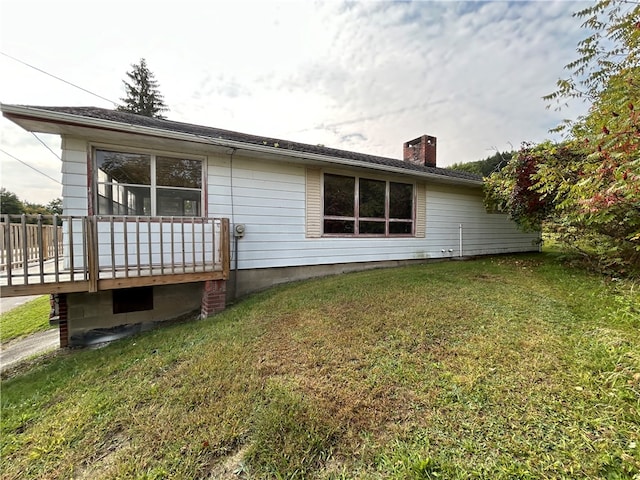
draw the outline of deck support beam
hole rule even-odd
[[[205,318],[221,311],[225,309],[226,303],[226,280],[209,280],[204,283],[201,308],[201,318]]]

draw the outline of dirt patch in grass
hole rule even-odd
[[[246,470],[244,459],[248,450],[248,446],[245,445],[235,451],[235,452],[228,454],[224,460],[214,466],[208,476],[208,478],[220,480],[237,480],[238,478],[242,478],[242,475]]]
[[[119,431],[114,431],[108,434],[105,443],[96,451],[96,455],[83,461],[74,471],[74,478],[81,480],[88,480],[97,478],[101,476],[114,475],[116,472],[118,461],[118,456],[122,455],[126,455],[127,450],[131,448],[131,440],[126,433],[120,429]]]
[[[475,328],[466,324],[475,311],[474,306],[463,301],[449,308],[444,319],[442,305],[431,294],[418,297],[399,288],[390,287],[384,295],[357,302],[338,298],[295,315],[288,315],[274,320],[269,330],[258,344],[256,370],[265,379],[280,379],[284,382],[293,382],[304,395],[320,406],[327,416],[352,432],[366,432],[381,440],[411,429],[428,422],[433,401],[439,394],[442,388],[432,379],[438,377],[438,369],[460,354],[454,344]]]

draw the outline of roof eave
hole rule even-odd
[[[173,131],[153,127],[141,126],[120,122],[40,109],[28,106],[0,104],[0,109],[5,117],[29,131],[31,130],[20,122],[27,120],[43,122],[42,129],[37,130],[43,133],[60,133],[54,128],[44,128],[46,124],[57,124],[74,125],[99,129],[117,130],[127,133],[145,136],[151,136],[193,142],[227,148],[231,151],[236,151],[240,150],[259,153],[270,156],[305,160],[313,162],[377,170],[427,179],[441,183],[472,186],[478,187],[483,185],[483,180],[479,180],[448,176],[384,165],[380,165],[364,161],[285,149],[193,134]]]

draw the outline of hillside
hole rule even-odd
[[[254,296],[209,319],[165,327],[94,350],[69,351],[44,360],[2,382],[2,429],[0,470],[4,479],[46,478],[317,478],[321,479],[446,478],[630,478],[640,474],[640,300],[637,285],[607,279],[559,265],[553,257],[545,254],[447,262],[337,276],[279,287]]]

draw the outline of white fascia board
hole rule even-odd
[[[0,104],[0,108],[10,119],[10,115],[27,116],[37,120],[47,122],[81,124],[81,126],[100,129],[119,130],[128,133],[186,141],[229,148],[231,152],[240,150],[259,153],[276,159],[284,157],[317,163],[330,164],[376,170],[432,180],[441,183],[474,186],[483,186],[483,181],[421,172],[356,160],[319,154],[299,152],[295,150],[283,149],[230,140],[149,127],[108,120],[94,118],[24,106]]]

